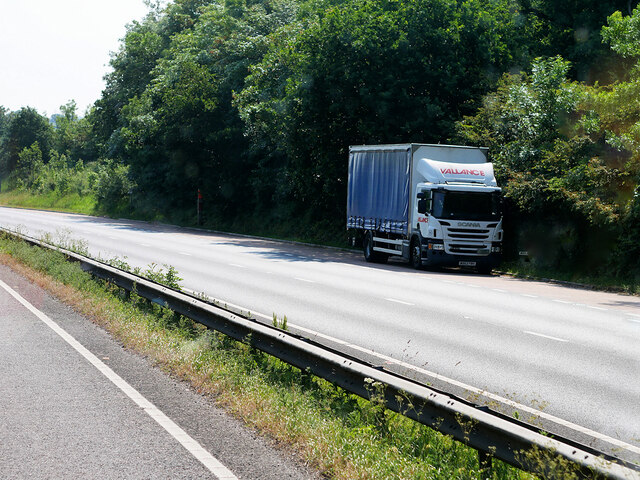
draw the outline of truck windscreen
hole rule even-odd
[[[456,220],[470,220],[485,221],[500,220],[502,213],[502,202],[499,192],[483,193],[456,191],[435,191],[433,194],[432,213],[436,218]]]

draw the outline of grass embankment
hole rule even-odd
[[[46,210],[70,212],[90,215],[96,213],[96,199],[92,196],[82,196],[76,193],[70,193],[62,195],[54,191],[47,194],[41,194],[37,195],[24,190],[18,190],[4,191],[3,187],[3,191],[0,195],[0,205],[16,207],[25,207]]]
[[[481,470],[476,451],[404,417],[388,411],[375,399],[367,401],[251,348],[184,318],[132,294],[129,298],[120,289],[93,278],[58,253],[34,247],[1,235],[0,240],[0,261],[10,266],[105,328],[128,347],[147,356],[167,370],[193,385],[198,391],[208,394],[212,400],[277,442],[296,451],[300,458],[331,479],[487,479],[487,472]],[[490,479],[530,479],[530,475],[494,460]],[[175,271],[168,269],[169,281],[176,281]],[[152,268],[152,273],[159,281],[162,273]]]

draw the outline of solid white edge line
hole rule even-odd
[[[393,363],[423,375],[429,376],[457,387],[476,395],[480,395],[511,407],[517,410],[555,423],[598,439],[636,454],[640,454],[640,448],[625,442],[568,421],[509,399],[430,371],[379,353],[374,351],[301,326],[296,325],[289,322],[290,327],[316,337],[322,338],[374,356],[389,363]],[[211,299],[219,304],[225,304],[232,308],[244,311],[249,311],[248,309],[223,301]],[[273,318],[258,312],[251,311],[252,316],[259,316],[270,321]],[[195,291],[183,287],[183,291],[198,295]]]
[[[568,340],[540,333],[531,331],[523,331],[523,333],[548,339],[560,342],[569,342]]]
[[[49,317],[26,301],[23,297],[1,280],[0,285],[27,309],[56,333],[106,377],[135,403],[140,407],[210,471],[214,475],[221,480],[237,480],[237,477],[159,409],[111,369]]]

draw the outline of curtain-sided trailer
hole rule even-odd
[[[470,267],[482,272],[489,272],[500,263],[502,250],[502,206],[501,189],[497,186],[492,164],[487,162],[487,149],[475,147],[419,144],[402,144],[398,145],[350,146],[349,159],[347,214],[347,228],[362,238],[365,259],[370,262],[385,262],[392,255],[405,258],[414,268],[448,266]]]

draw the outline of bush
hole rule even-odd
[[[114,211],[123,209],[127,207],[130,199],[131,193],[135,185],[129,178],[129,167],[115,162],[111,160],[105,160],[97,169],[94,188],[95,195],[101,208],[108,211]]]

